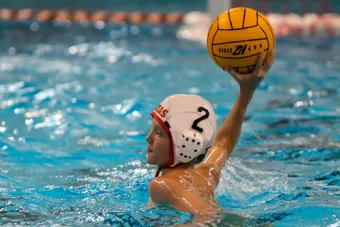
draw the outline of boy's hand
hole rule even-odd
[[[231,74],[239,84],[242,91],[253,93],[256,89],[257,87],[264,78],[266,74],[274,62],[275,58],[275,50],[272,50],[266,62],[263,63],[264,59],[264,54],[262,51],[259,55],[255,70],[251,73],[247,74],[241,74],[236,72],[233,68],[229,67],[224,68],[224,72],[225,71]]]

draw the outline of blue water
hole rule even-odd
[[[212,63],[204,46],[198,43],[176,39],[176,27],[164,26],[109,26],[102,29],[91,26],[87,27],[73,25],[69,27],[26,23],[1,23],[0,33],[0,224],[43,226],[56,224],[65,225],[161,226],[191,221],[189,214],[163,209],[145,209],[148,199],[148,184],[155,172],[155,167],[146,164],[145,137],[150,127],[150,111],[166,96],[176,93],[197,93],[213,103],[220,125],[237,97],[238,87],[231,77],[220,70]],[[332,227],[340,225],[340,100],[339,96],[340,42],[335,40],[305,42],[286,39],[277,41],[277,60],[267,77],[259,87],[249,107],[240,140],[232,156],[224,167],[221,182],[216,191],[216,198],[225,210],[240,214],[253,216],[256,220],[273,222],[274,226],[327,226]],[[225,227],[229,220],[222,213],[215,222]]]

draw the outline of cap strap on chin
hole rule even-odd
[[[163,168],[172,168],[177,167],[186,163],[179,163],[177,164],[172,167],[164,165],[163,166],[159,166],[155,174],[155,177],[157,177],[161,174],[160,173]]]
[[[155,177],[158,177],[160,173],[162,168],[159,166],[155,174]]]

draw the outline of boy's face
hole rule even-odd
[[[147,154],[147,162],[152,165],[162,165],[170,162],[170,143],[167,132],[166,132],[160,124],[153,117],[152,123],[152,127],[146,139],[148,143]]]

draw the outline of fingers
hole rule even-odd
[[[232,67],[226,66],[223,70],[229,73],[234,77],[237,77],[238,74],[237,73]]]
[[[270,54],[268,58],[263,67],[263,68],[266,72],[269,71],[269,70],[273,64],[275,59],[275,53],[276,55],[275,49],[273,49]]]
[[[264,63],[265,56],[264,52],[259,53],[259,55],[257,61],[256,66],[253,72],[247,75],[243,74],[242,73],[242,78],[246,77],[247,76],[253,76],[262,77],[261,80],[262,80],[268,70],[270,69],[274,62],[275,58],[275,50],[273,49],[270,53],[268,58]],[[239,79],[240,75],[240,74],[235,71],[232,67],[228,66],[226,66],[223,70],[231,74],[235,79]]]
[[[263,64],[264,58],[264,52],[261,52],[259,55],[256,66],[255,71],[254,69],[253,74],[259,74],[260,71]]]

